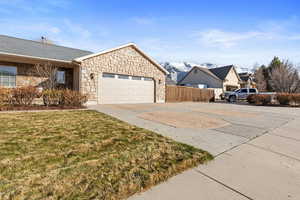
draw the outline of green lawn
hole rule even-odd
[[[123,122],[104,114],[93,111],[51,111],[49,112],[40,112],[0,114],[0,199],[123,199],[135,193],[146,189],[186,169],[213,158],[209,153],[184,144],[178,143],[155,133]]]

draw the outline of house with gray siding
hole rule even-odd
[[[207,88],[222,89],[223,93],[225,91],[231,91],[240,88],[240,78],[234,66],[232,65],[228,65],[230,66],[226,66],[214,68],[207,69],[209,68],[199,67],[197,66],[192,68],[178,83],[178,85],[189,86],[197,88]]]

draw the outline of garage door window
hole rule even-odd
[[[149,78],[145,77],[144,80],[147,81],[152,81],[152,78]]]
[[[105,78],[115,78],[115,75],[113,74],[107,73],[103,73],[102,77],[103,76]]]
[[[132,80],[141,80],[142,78],[143,77],[134,76],[133,75]]]
[[[118,75],[118,78],[121,79],[129,79],[129,76],[127,75]]]

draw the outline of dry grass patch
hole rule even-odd
[[[204,115],[200,115],[194,112],[176,112],[162,111],[158,111],[156,112],[148,112],[137,115],[141,118],[172,126],[180,128],[196,128],[200,129],[205,128],[217,128],[225,126],[230,124],[223,120],[210,117]]]
[[[60,112],[12,113],[0,115],[0,199],[106,199],[123,199],[134,193],[144,190],[186,169],[213,158],[206,152],[174,141],[147,130],[133,126],[106,115],[92,111],[65,111]]]

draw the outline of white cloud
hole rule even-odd
[[[61,32],[61,30],[59,28],[55,27],[51,27],[49,28],[50,32],[51,32],[55,34],[57,34]]]
[[[58,26],[52,25],[48,23],[44,22],[35,22],[17,21],[9,19],[1,19],[0,22],[0,29],[2,30],[2,34],[12,35],[16,35],[16,33],[22,33],[22,35],[26,35],[34,38],[39,37],[43,35],[53,35],[58,34],[62,31],[61,30]],[[18,30],[17,32],[15,31]]]
[[[264,35],[264,33],[256,31],[244,32],[238,33],[240,32],[228,32],[216,29],[211,29],[213,30],[209,30],[201,32],[195,35],[199,36],[198,37],[198,41],[208,46],[219,47],[229,48],[238,44],[240,41],[247,40],[260,37]]]
[[[279,26],[278,26],[274,28],[274,29],[266,31],[256,30],[257,31],[239,32],[230,32],[222,30],[216,29],[212,29],[204,31],[197,32],[197,33],[193,35],[196,36],[196,40],[202,44],[208,47],[230,48],[236,46],[238,46],[241,42],[248,41],[265,41],[270,40],[279,41],[296,40],[300,40],[300,33],[291,33],[281,27],[280,29]],[[277,30],[279,31],[275,31],[275,29]]]
[[[4,14],[10,14],[16,11],[22,11],[29,14],[46,13],[52,12],[56,12],[56,9],[59,8],[65,9],[69,7],[70,4],[70,0],[42,0],[44,1],[36,0],[29,1],[23,0],[0,0],[0,5],[2,9],[2,11],[0,10],[3,14],[3,11],[7,10],[8,11]]]
[[[87,29],[83,27],[82,26],[82,25],[74,23],[68,19],[66,19],[64,20],[64,24],[65,24],[67,29],[71,32],[77,34],[83,38],[81,39],[85,38],[89,38],[92,35],[90,31]]]

